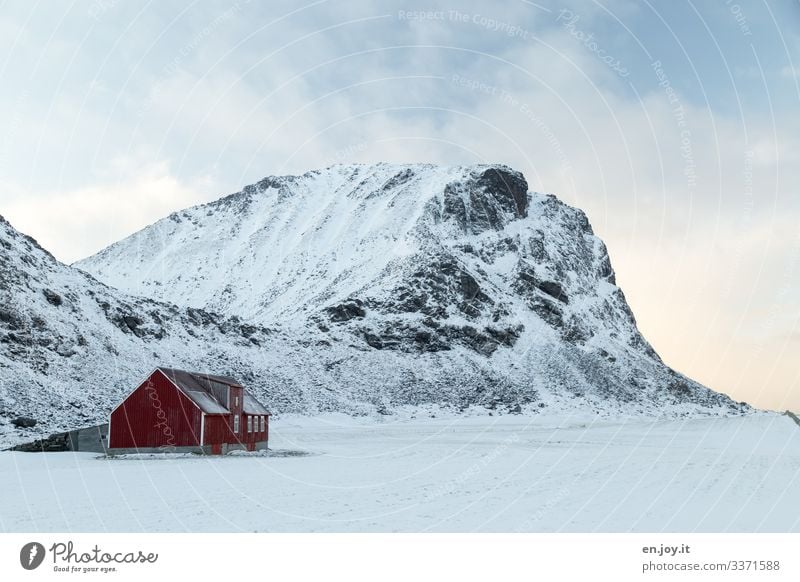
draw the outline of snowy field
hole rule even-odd
[[[759,414],[746,417],[697,419],[684,421],[616,421],[535,416],[471,416],[424,418],[355,419],[339,415],[320,418],[285,417],[272,423],[271,456],[246,455],[211,458],[187,456],[104,459],[88,453],[0,453],[0,530],[11,532],[36,531],[158,531],[419,532],[524,531],[615,532],[638,531],[775,532],[800,531],[800,428],[785,416]]]

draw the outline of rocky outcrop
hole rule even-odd
[[[489,230],[500,230],[511,220],[523,218],[527,215],[528,199],[527,183],[521,173],[501,166],[476,171],[467,180],[451,182],[444,187],[443,219],[453,219],[462,232],[476,234]]]
[[[156,366],[174,363],[201,369],[233,372],[243,359],[272,333],[265,326],[243,322],[239,318],[222,316],[202,309],[184,309],[168,304],[130,296],[107,287],[86,274],[58,262],[32,239],[14,230],[8,222],[0,217],[0,394],[0,446],[17,442],[34,434],[74,428],[102,421],[133,383]],[[55,438],[34,445],[40,450],[58,450]],[[251,363],[246,368],[250,375],[260,367]]]
[[[615,277],[605,244],[595,235],[585,214],[550,195],[530,192],[522,174],[499,164],[457,167],[381,164],[336,166],[298,176],[269,177],[217,201],[175,213],[70,268],[3,222],[0,236],[0,434],[17,434],[9,419],[22,415],[35,416],[47,431],[100,422],[123,393],[156,365],[202,369],[238,377],[276,412],[342,411],[353,414],[390,413],[395,406],[431,403],[458,409],[478,405],[508,411],[534,412],[546,408],[582,408],[609,413],[678,415],[736,412],[743,407],[668,368],[642,336]]]

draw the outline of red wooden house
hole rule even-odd
[[[233,378],[166,368],[157,368],[111,412],[108,431],[108,453],[115,454],[134,452],[171,451],[179,452],[190,451],[212,454],[223,454],[233,450],[266,450],[268,442],[269,413],[263,405],[243,388],[242,384]]]

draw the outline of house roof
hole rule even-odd
[[[160,367],[159,370],[163,373],[206,414],[229,414],[229,386],[242,387],[241,383],[234,379],[226,376],[220,376],[169,368]],[[265,407],[244,389],[243,407],[245,414],[269,414]]]
[[[243,412],[246,414],[253,415],[270,414],[269,412],[262,404],[246,391],[244,391],[243,402]]]

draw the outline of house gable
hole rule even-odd
[[[174,384],[161,370],[156,370],[119,405],[115,408],[110,417],[109,438],[109,448],[163,448],[199,445],[203,428],[203,413],[200,407]]]

